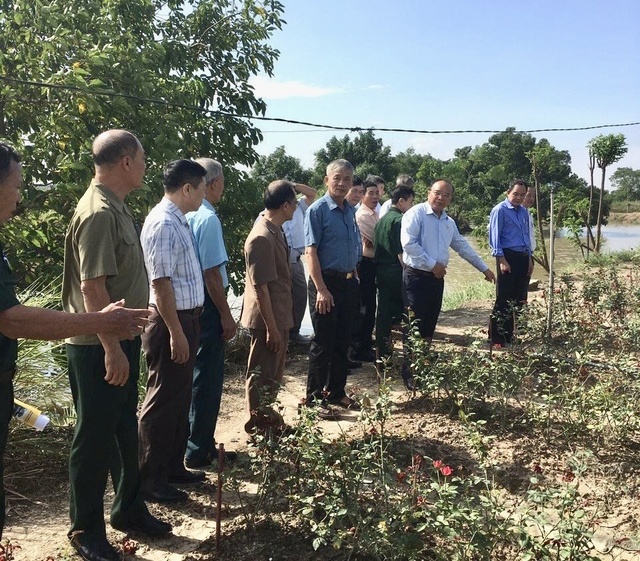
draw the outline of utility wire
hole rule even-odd
[[[292,124],[321,129],[338,131],[361,132],[367,131],[424,134],[474,134],[501,133],[505,130],[476,130],[472,129],[464,130],[434,130],[390,128],[351,126],[341,126],[315,123],[304,121],[275,117],[239,115],[219,110],[203,108],[196,106],[170,102],[161,99],[141,97],[131,94],[82,88],[78,86],[66,85],[16,79],[0,75],[0,81],[34,87],[39,87],[67,91],[73,91],[89,95],[116,98],[116,97],[178,109],[182,109],[233,118]],[[639,126],[640,122],[630,122],[628,123],[606,124],[578,127],[564,127],[529,129],[520,131],[515,128],[515,132],[531,133],[580,131],[624,127]],[[302,131],[289,131],[293,132],[304,132]]]

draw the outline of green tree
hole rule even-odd
[[[388,184],[396,180],[393,174],[391,149],[383,144],[382,139],[376,138],[373,131],[360,132],[352,141],[347,134],[341,140],[334,136],[327,142],[326,146],[315,153],[315,164],[312,178],[313,184],[321,184],[325,176],[327,164],[336,159],[343,158],[349,161],[356,169],[356,173],[365,176],[370,173],[382,176]]]
[[[607,167],[620,160],[627,152],[626,140],[623,134],[600,135],[591,140],[587,145],[590,157],[601,170],[601,182],[597,217],[596,234],[594,249],[596,253],[600,253],[602,239],[601,234],[601,228],[603,220],[603,204],[605,192],[605,179]]]
[[[254,148],[263,135],[246,117],[265,113],[265,103],[256,97],[247,80],[259,72],[271,73],[278,54],[268,43],[273,32],[281,27],[282,4],[276,0],[261,2],[254,0],[175,0],[168,4],[155,0],[0,0],[0,136],[18,146],[24,154],[26,179],[23,199],[30,212],[8,226],[9,245],[18,250],[18,262],[27,282],[44,273],[56,275],[62,264],[63,235],[69,216],[93,173],[89,145],[99,131],[114,127],[127,128],[139,136],[148,155],[147,187],[136,194],[131,203],[139,219],[161,197],[160,175],[163,164],[178,157],[213,156],[224,164],[227,181],[226,201],[242,214],[250,205],[245,205],[246,198],[256,194],[240,187],[246,174],[236,171],[234,164],[251,166],[257,157]],[[230,247],[232,275],[241,269],[242,247]],[[231,238],[242,239],[246,226],[237,231],[227,231]]]
[[[251,177],[265,185],[277,179],[287,179],[294,182],[308,184],[311,176],[311,171],[302,167],[300,160],[287,154],[284,146],[280,146],[267,156],[260,156],[254,165],[251,171]]]
[[[635,201],[640,200],[640,170],[636,170],[628,167],[620,167],[610,176],[610,183],[613,188],[611,195],[613,200],[618,201]]]

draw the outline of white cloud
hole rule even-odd
[[[386,89],[387,86],[380,84],[371,84],[369,85],[368,85],[363,89],[368,90],[379,90]]]
[[[258,76],[250,80],[250,84],[254,87],[256,95],[265,99],[283,99],[300,97],[307,98],[313,98],[322,97],[342,92],[340,88],[331,88],[321,87],[303,83],[295,80],[285,81],[281,81],[263,76]]]

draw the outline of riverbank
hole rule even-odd
[[[634,225],[640,225],[640,212],[611,212],[609,215],[609,224]]]

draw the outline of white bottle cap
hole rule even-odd
[[[46,427],[50,420],[46,415],[42,414],[40,414],[36,420],[33,426],[37,431],[41,431]]]

